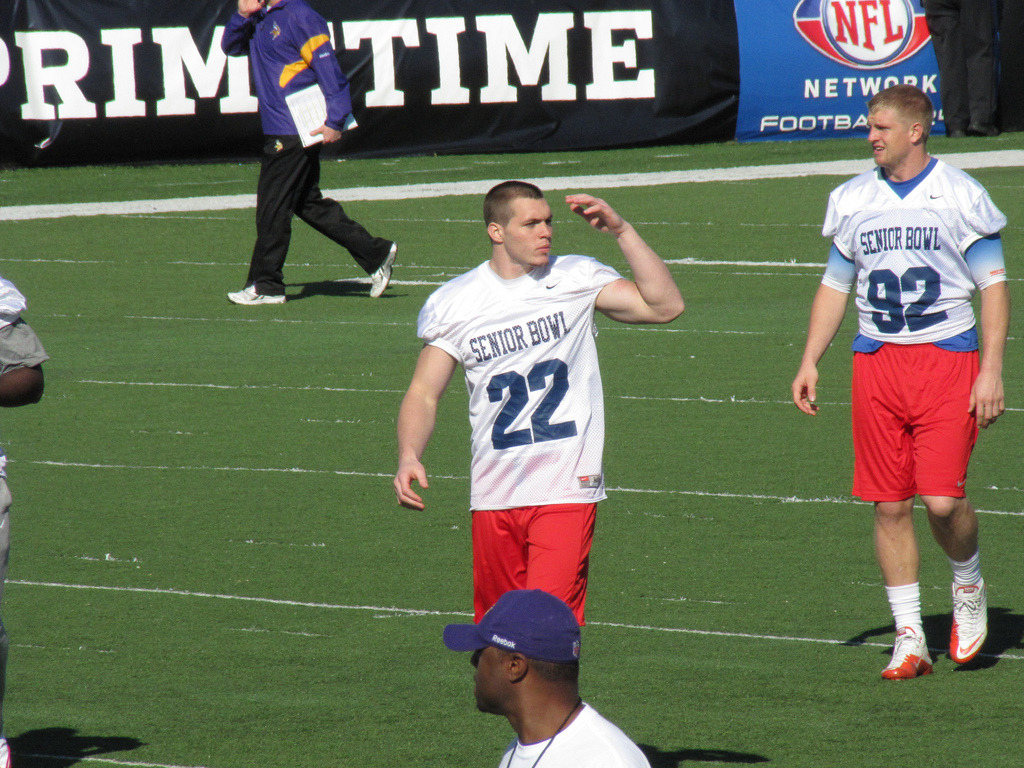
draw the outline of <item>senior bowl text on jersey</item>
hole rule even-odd
[[[568,333],[569,329],[563,311],[525,322],[525,329],[520,323],[478,336],[470,340],[470,347],[477,361],[485,361],[555,340]]]

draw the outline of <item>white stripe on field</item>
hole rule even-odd
[[[411,327],[414,323],[374,320],[308,319],[301,319],[278,317],[237,317],[201,318],[177,316],[141,316],[127,315],[122,318],[128,320],[140,320],[164,322],[170,321],[211,323],[212,322],[247,323],[259,322],[289,324],[310,324],[314,323],[336,325],[371,325],[377,327],[385,327],[389,326],[407,328]],[[70,317],[67,315],[49,315],[53,317]],[[390,284],[394,284],[393,280]]]
[[[611,395],[616,399],[663,402],[673,402],[719,404],[753,404],[786,405],[792,404],[792,399],[778,399],[774,400],[751,398],[738,398],[734,396],[726,398],[712,398],[704,396],[690,397],[619,395],[618,395]],[[844,406],[848,407],[852,404],[848,401],[831,402],[817,401],[818,406]],[[1005,412],[1015,412],[1024,411],[1024,408],[1006,407]]]
[[[392,478],[394,473],[376,473],[360,471],[328,470],[300,468],[299,467],[265,468],[221,466],[189,465],[178,466],[160,465],[103,464],[99,463],[54,461],[50,460],[31,460],[26,463],[48,466],[71,468],[156,471],[194,471],[239,472],[299,474],[315,474],[362,477]],[[469,480],[468,476],[431,475],[432,479]],[[8,460],[13,464],[15,460]]]
[[[608,487],[606,491],[642,494],[674,495],[719,498],[730,498],[775,501],[783,503],[804,504],[833,504],[866,505],[871,503],[848,497],[828,497],[802,498],[794,496],[784,496],[780,495],[698,491],[690,490],[664,490],[617,487]],[[976,509],[977,514],[986,514],[1024,517],[1024,511],[1009,511]]]
[[[80,762],[92,762],[112,765],[143,768],[207,768],[203,766],[183,766],[172,764],[132,761],[81,755],[67,756],[32,753],[18,751],[15,756],[19,758],[30,758],[63,762],[70,765]]]
[[[65,468],[158,471],[192,471],[312,474],[375,478],[392,478],[394,473],[357,471],[312,469],[296,467],[248,467],[185,465],[145,465],[111,464],[46,460],[11,460],[11,464],[22,463]],[[608,487],[606,491],[639,494],[691,496],[697,497],[727,499],[746,499],[758,501],[774,501],[790,504],[836,504],[863,505],[869,503],[846,497],[821,497],[803,498],[795,496],[730,492],[719,492],[688,490],[673,490],[618,487]],[[1010,511],[977,509],[976,513],[1024,517],[1024,511]],[[431,474],[430,479],[469,481],[469,476],[437,475]]]
[[[869,159],[848,160],[745,167],[639,173],[587,175],[525,179],[546,190],[601,189],[709,182],[744,181],[826,175],[851,176],[873,167]],[[22,220],[90,216],[247,209],[255,207],[255,194],[97,203],[81,203],[0,207],[0,220]],[[324,194],[341,202],[401,200],[484,194],[503,179],[324,190]],[[967,170],[982,168],[1024,166],[1024,149],[975,153],[953,153],[940,157],[952,165]]]
[[[74,383],[108,386],[125,386],[243,390],[270,389],[285,391],[314,391],[368,393],[403,394],[406,390],[352,388],[347,388],[305,385],[301,386],[271,385],[242,385],[178,382],[141,382],[106,380],[78,380]],[[792,400],[773,400],[750,398],[738,398],[734,396],[727,398],[654,396],[630,395],[610,395],[616,399],[663,402],[690,402],[716,404],[790,404]],[[818,405],[842,405],[849,406],[850,402],[834,402],[820,401]]]
[[[801,268],[815,268],[823,271],[825,265],[822,261],[799,263],[794,260],[784,261],[752,261],[748,260],[742,261],[716,260],[688,257],[676,259],[663,259],[664,263],[671,265],[727,266],[748,267],[778,267]]]
[[[128,320],[197,322],[208,323],[218,322],[235,323],[329,324],[334,325],[368,325],[376,327],[388,327],[415,328],[415,321],[398,322],[375,320],[346,320],[315,318],[249,317],[218,317],[202,318],[174,316],[137,316],[129,315],[122,318]],[[685,328],[675,328],[660,326],[648,327],[619,323],[602,327],[601,332],[614,331],[653,333],[678,333],[728,335],[767,335],[769,331],[724,330]],[[73,316],[62,314],[52,314],[48,316],[67,318]],[[438,281],[437,285],[444,284]]]
[[[456,612],[421,609],[408,609],[391,606],[376,606],[337,604],[318,602],[214,593],[166,588],[155,588],[70,584],[55,582],[43,582],[7,579],[7,584],[80,590],[123,592],[142,594],[152,594],[215,599],[229,601],[252,602],[265,604],[338,610],[349,610],[408,615],[466,616],[471,614]]]
[[[330,387],[324,386],[246,385],[176,382],[141,382],[98,380],[77,380],[76,383],[109,386],[124,386],[242,390],[310,391],[323,392],[343,392],[375,394],[404,394],[405,390]],[[776,399],[741,398],[734,396],[726,398],[712,398],[704,396],[684,397],[629,395],[609,395],[615,399],[661,402],[697,403],[714,404],[745,404],[786,405],[791,404],[792,400]],[[851,406],[849,401],[831,402],[819,401],[818,406]],[[1006,412],[1024,411],[1023,408],[1005,408]]]
[[[153,387],[188,388],[234,390],[250,390],[271,389],[279,391],[353,392],[365,393],[404,394],[405,390],[351,388],[316,386],[249,385],[223,385],[208,383],[147,382],[108,381],[96,380],[78,380],[77,383],[84,384]]]
[[[472,613],[457,611],[444,611],[433,609],[418,609],[387,606],[350,605],[204,592],[175,589],[73,584],[24,580],[8,580],[7,584],[75,590],[87,590],[190,597],[331,610],[348,610],[408,616],[438,616],[471,617]],[[690,634],[699,636],[783,642],[795,642],[857,647],[891,647],[891,643],[880,643],[807,637],[673,627],[663,627],[604,621],[588,621],[588,625],[653,632]],[[1024,655],[1003,653],[990,655],[990,658],[1024,660]]]
[[[638,625],[610,622],[586,622],[593,625],[658,632],[690,634],[702,636],[808,643],[856,647],[867,647],[892,648],[892,643],[886,643],[791,636],[784,636],[761,634],[706,630],[698,630],[686,628],[668,628],[645,625]],[[1002,659],[1024,660],[1024,655],[1006,653],[998,654],[991,654],[979,653],[979,657]],[[937,655],[942,655],[947,649],[943,647],[930,647],[931,651]]]

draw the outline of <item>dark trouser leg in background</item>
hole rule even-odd
[[[349,217],[338,202],[329,198],[324,198],[319,187],[320,166],[319,161],[320,144],[306,148],[310,172],[294,214],[322,234],[348,250],[354,259],[367,274],[371,274],[385,261],[393,241],[373,236],[360,224]]]
[[[291,220],[301,196],[309,186],[312,170],[308,156],[304,152],[298,137],[268,136],[265,141],[257,190],[256,225],[257,235],[246,285],[254,284],[258,294],[284,295],[283,267],[287,254],[291,233]]]

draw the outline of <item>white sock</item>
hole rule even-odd
[[[953,578],[954,584],[962,586],[980,584],[982,580],[980,565],[980,549],[968,560],[961,562],[949,559],[953,572]]]
[[[893,587],[885,586],[897,630],[906,626],[914,627],[916,631],[923,634],[923,625],[921,612],[920,588],[918,583]]]

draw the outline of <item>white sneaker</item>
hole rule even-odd
[[[248,285],[240,291],[227,294],[229,301],[236,303],[241,303],[244,301],[254,299],[256,296],[255,284]]]
[[[11,768],[12,764],[10,749],[6,738],[0,736],[0,768]]]
[[[980,650],[987,636],[987,590],[983,579],[976,585],[958,585],[954,583],[952,587],[953,605],[953,622],[950,641],[950,656],[956,662],[962,664],[974,658]]]
[[[282,304],[286,302],[286,295],[271,295],[257,294],[254,285],[250,285],[237,292],[227,293],[227,299],[234,304],[243,305],[272,304]],[[1,764],[0,768],[4,768]]]
[[[393,243],[387,256],[384,261],[380,266],[371,276],[371,288],[369,294],[371,298],[377,298],[381,296],[390,282],[392,270],[397,254],[397,244]]]
[[[910,625],[898,629],[891,662],[882,672],[882,678],[896,680],[910,679],[929,674],[933,671],[932,660],[923,634]]]

